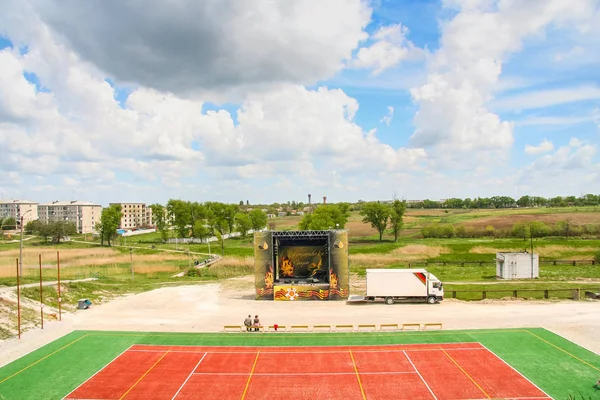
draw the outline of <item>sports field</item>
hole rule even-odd
[[[245,399],[249,400],[283,398],[306,399],[488,399],[492,398],[535,399],[600,398],[600,389],[593,386],[600,376],[600,357],[548,331],[536,329],[367,333],[164,333],[76,331],[0,369],[0,399]]]

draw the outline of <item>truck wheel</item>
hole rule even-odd
[[[432,296],[429,296],[427,300],[428,304],[435,304],[437,301],[436,297]]]
[[[385,303],[389,305],[393,305],[394,303],[394,299],[391,297],[386,297],[385,302]]]

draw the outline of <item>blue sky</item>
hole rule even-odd
[[[180,9],[169,12],[138,10],[128,1],[85,8],[75,1],[66,10],[51,2],[39,8],[26,0],[9,4],[0,20],[0,62],[4,79],[0,79],[0,137],[9,156],[1,162],[0,194],[1,198],[29,198],[40,202],[75,197],[102,203],[125,201],[165,202],[170,198],[263,202],[304,200],[307,193],[337,201],[389,199],[394,195],[411,199],[531,194],[549,196],[600,192],[600,160],[597,153],[600,135],[600,16],[597,0],[578,0],[569,8],[558,0],[536,3],[481,0],[421,0],[333,1],[326,6],[315,0],[298,0],[293,11],[272,9],[266,0],[252,4],[240,2],[231,10],[214,2],[183,1]]]

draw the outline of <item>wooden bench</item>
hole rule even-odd
[[[235,325],[227,325],[225,326],[224,327],[224,332],[240,332],[245,331],[245,326]]]
[[[421,324],[419,323],[404,323],[406,324],[402,324],[402,330],[420,330],[421,328]],[[415,328],[417,329],[414,329]]]
[[[291,325],[290,328],[290,332],[299,332],[297,331],[308,332],[309,330],[309,326],[307,325]]]
[[[376,325],[374,324],[359,324],[357,327],[357,331],[365,331],[363,330],[375,331],[376,329]]]
[[[398,330],[398,324],[381,324],[380,327],[380,331],[393,330]]]
[[[313,327],[313,331],[318,332],[322,332],[326,331],[328,332],[332,330],[332,326],[330,325],[314,325]]]
[[[427,327],[438,327],[440,330],[444,328],[443,327],[442,323],[426,323],[424,324],[423,325],[423,329],[426,330],[429,328]]]
[[[354,330],[354,325],[342,324],[340,325],[335,325],[335,331],[340,331],[338,330],[347,331],[349,330],[352,331]]]

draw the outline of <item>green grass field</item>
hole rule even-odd
[[[379,333],[272,333],[231,334],[215,333],[153,333],[129,332],[76,331],[0,368],[0,399],[61,399],[133,344],[159,345],[218,346],[292,346],[381,345],[398,344],[479,342],[497,355],[548,394],[556,399],[578,398],[583,399],[600,399],[600,389],[593,386],[600,375],[600,357],[544,329],[523,329]]]

